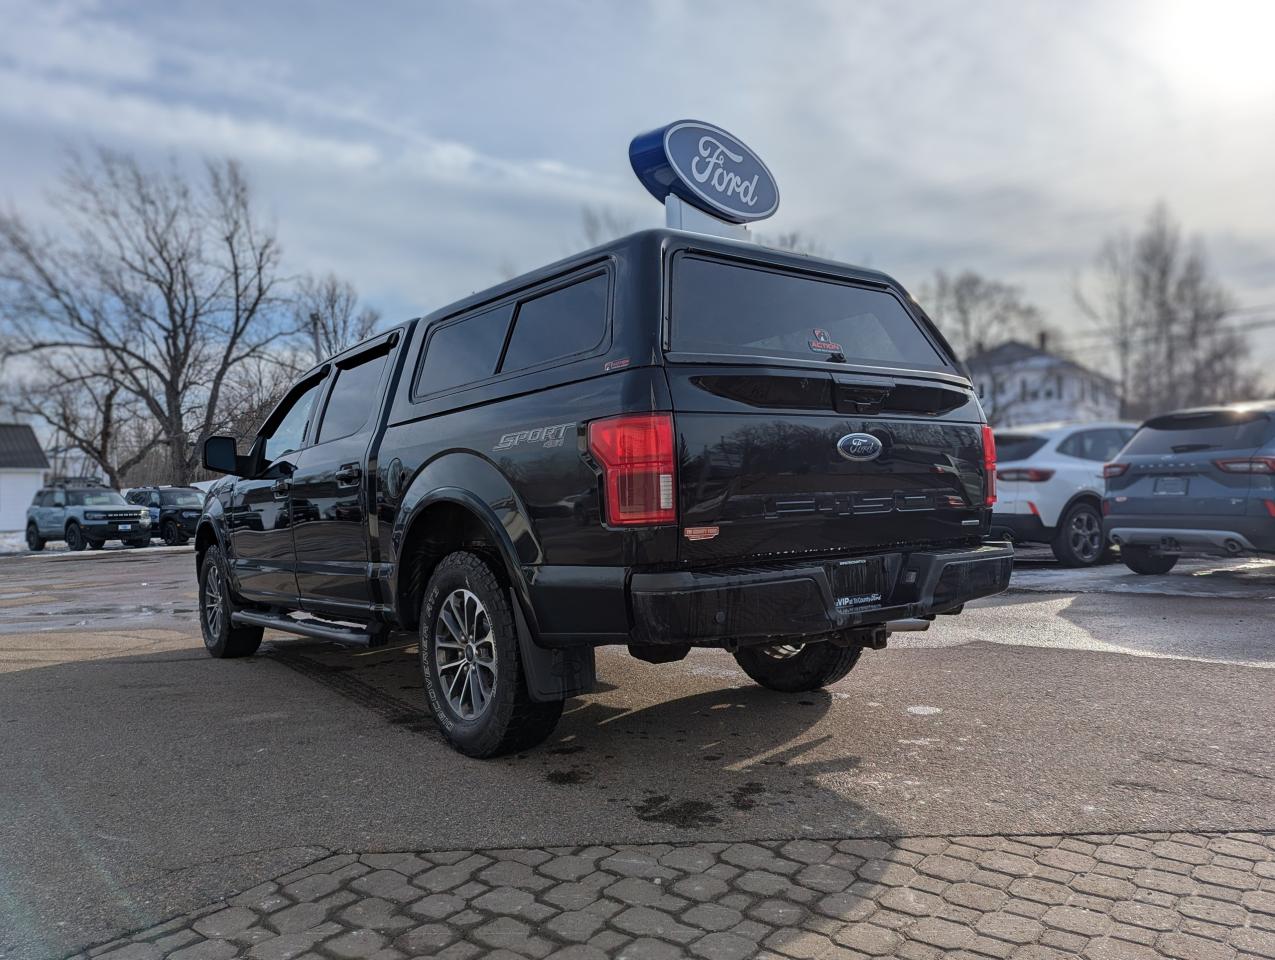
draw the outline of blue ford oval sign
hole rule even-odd
[[[882,443],[877,437],[864,433],[853,433],[841,437],[837,444],[838,453],[845,459],[853,461],[867,461],[875,459],[882,451],[883,447]]]
[[[779,205],[779,191],[773,176],[760,158],[736,137],[713,125],[693,120],[681,120],[635,137],[630,145],[630,161],[639,180],[662,203],[670,192],[708,214],[733,223],[746,223],[771,216]]]

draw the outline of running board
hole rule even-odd
[[[272,614],[253,611],[235,610],[231,616],[231,622],[256,626],[358,647],[379,647],[388,643],[389,629],[383,625],[374,625],[367,628],[343,627],[311,620],[299,621],[282,614]]]

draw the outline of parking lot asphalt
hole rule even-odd
[[[1275,565],[1194,565],[1107,591],[1129,574],[1120,566],[1078,584],[1075,573],[1030,564],[1017,573],[1014,590],[920,633],[895,635],[889,650],[867,654],[848,679],[818,694],[778,695],[754,687],[723,652],[698,651],[681,664],[650,666],[613,649],[599,652],[599,690],[572,702],[551,742],[524,755],[486,762],[461,759],[436,736],[421,695],[410,638],[382,650],[357,652],[273,634],[255,659],[221,662],[206,658],[198,637],[191,550],[159,549],[0,559],[0,851],[0,957],[59,956],[215,903],[334,853],[445,852],[628,844],[783,843],[799,839],[1120,835],[1155,844],[1155,833],[1275,832],[1275,674],[1270,611]]]

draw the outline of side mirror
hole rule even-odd
[[[204,446],[203,461],[206,468],[210,470],[226,474],[237,475],[239,471],[239,458],[236,452],[236,442],[233,437],[225,436],[211,436],[206,439]]]

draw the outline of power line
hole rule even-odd
[[[1170,339],[1179,340],[1217,336],[1230,333],[1250,332],[1255,330],[1275,328],[1275,316],[1238,323],[1225,323],[1226,317],[1246,312],[1254,312],[1275,308],[1271,307],[1258,307],[1238,309],[1222,315],[1217,326],[1212,329],[1198,332],[1192,336],[1181,334],[1174,334]],[[1119,334],[1095,332],[1076,337],[1062,335],[1066,347],[1073,348],[1078,346],[1114,344],[1122,340]],[[1139,331],[1132,330],[1130,336],[1136,339],[1139,335]]]

